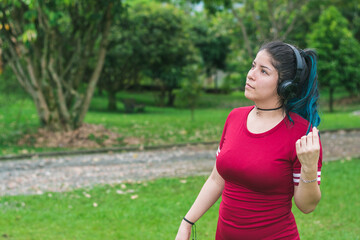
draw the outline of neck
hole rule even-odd
[[[275,111],[280,109],[284,106],[282,104],[281,106],[273,108],[261,108],[257,106],[256,107],[257,110],[264,111]]]
[[[274,107],[260,107],[255,104],[254,112],[255,112],[257,117],[275,118],[282,116],[280,117],[283,117],[284,116],[283,105],[279,105]]]

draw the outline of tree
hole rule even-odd
[[[168,4],[161,4],[153,2],[145,5],[140,4],[133,6],[132,11],[133,21],[138,22],[137,26],[141,26],[138,30],[142,37],[141,44],[146,47],[143,52],[143,57],[146,61],[144,73],[154,80],[154,82],[161,88],[160,97],[163,103],[167,93],[167,106],[173,106],[175,98],[174,89],[180,87],[180,83],[183,78],[183,73],[182,68],[194,62],[194,47],[190,41],[189,34],[185,26],[186,22],[182,11]]]
[[[77,0],[73,1],[65,0],[56,1],[30,0],[3,0],[0,4],[0,23],[4,27],[0,29],[0,46],[3,50],[2,55],[15,74],[19,83],[33,99],[42,125],[51,130],[68,130],[76,128],[82,124],[102,69],[107,49],[108,37],[114,14],[122,11],[121,0]]]
[[[118,14],[110,32],[108,52],[105,61],[104,68],[101,75],[99,83],[99,88],[106,90],[108,94],[108,110],[113,111],[117,109],[116,104],[117,102],[116,95],[120,90],[124,90],[139,83],[139,80],[146,63],[145,54],[147,46],[142,44],[142,39],[147,36],[143,35],[144,31],[141,31],[141,23],[133,20],[136,13],[132,13],[124,12],[124,14]]]
[[[217,29],[217,26],[209,21],[206,21],[200,17],[197,17],[195,22],[192,28],[192,40],[197,48],[199,49],[203,62],[206,74],[208,78],[212,76],[218,70],[226,70],[226,59],[230,51],[230,46],[231,40],[229,36],[225,33],[223,33]],[[215,88],[217,91],[218,87],[217,78],[215,78]]]
[[[353,33],[355,38],[359,41],[360,39],[360,2],[357,0],[340,1],[338,0],[309,0],[307,4],[302,7],[300,15],[298,17],[300,24],[296,24],[294,29],[289,36],[299,46],[303,48],[307,47],[307,42],[306,37],[309,32],[311,32],[313,25],[318,21],[321,14],[330,6],[336,7],[347,20],[349,24],[348,27]]]
[[[0,47],[0,75],[3,73],[4,65],[2,58],[2,50]]]
[[[175,93],[179,101],[179,105],[183,107],[187,107],[190,109],[191,113],[191,120],[193,121],[195,120],[194,115],[195,109],[197,105],[197,102],[202,92],[202,86],[201,82],[199,78],[199,70],[196,65],[193,65],[188,67],[184,69],[186,78],[182,81],[180,89],[175,90]]]
[[[353,36],[352,32],[348,28],[348,23],[335,6],[331,6],[322,13],[317,23],[313,26],[313,30],[309,35],[309,46],[316,48],[319,58],[319,80],[322,88],[328,88],[329,92],[329,111],[333,111],[334,94],[335,90],[341,87],[345,87],[350,93],[354,94],[354,91],[359,91],[359,86],[360,72],[358,68],[358,63],[360,60],[360,44]]]
[[[345,1],[333,0],[322,0],[323,3],[320,3],[323,7],[323,9],[325,9],[329,6],[335,6],[347,20],[348,22],[348,28],[352,31],[355,38],[359,41],[360,41],[360,2],[357,0],[349,0]],[[317,6],[319,6],[319,2],[320,1],[313,0]]]
[[[258,48],[260,44],[267,40],[285,40],[304,20],[300,19],[299,17],[302,12],[302,8],[309,0],[302,1],[292,0],[267,0],[251,1],[229,0],[220,0],[214,1],[208,0],[204,0],[205,7],[211,12],[227,9],[231,11],[242,33],[242,42],[247,54],[251,58],[255,57],[254,50]],[[192,0],[192,2],[201,2],[201,0]]]

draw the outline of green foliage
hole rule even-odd
[[[197,48],[199,49],[207,77],[210,77],[218,69],[222,70],[226,70],[226,59],[230,51],[230,46],[231,40],[229,36],[226,31],[220,29],[222,26],[217,22],[210,19],[205,19],[204,16],[200,14],[194,17],[194,21],[195,20],[192,24],[191,29],[192,34],[191,35],[192,40]],[[213,18],[215,21],[216,17]]]
[[[6,66],[3,71],[0,75],[0,93],[4,96],[10,98],[15,97],[10,95],[16,95],[16,98],[23,98],[27,97],[26,92],[22,89],[13,73],[12,72],[9,66]]]
[[[89,139],[99,144],[100,145],[102,145],[105,140],[109,138],[107,135],[104,135],[100,137],[96,137],[94,134],[90,134],[88,137]]]
[[[116,19],[111,29],[109,41],[108,51],[105,60],[104,67],[101,74],[98,87],[107,91],[109,100],[108,109],[113,111],[117,109],[116,104],[116,93],[121,90],[125,90],[131,86],[138,84],[141,74],[141,72],[144,68],[146,61],[144,54],[146,46],[142,44],[142,39],[148,37],[143,35],[144,31],[139,30],[142,26],[140,22],[134,21],[134,13],[129,13],[128,9],[116,15]]]
[[[318,21],[313,27],[313,31],[309,34],[308,43],[317,50],[319,58],[319,79],[321,87],[330,89],[330,95],[332,95],[336,88],[344,86],[351,94],[358,93],[360,89],[359,87],[360,71],[356,64],[360,61],[360,43],[353,37],[352,32],[348,29],[348,25],[347,21],[336,8],[332,6],[323,12]],[[330,96],[330,110],[332,110],[332,96]]]
[[[168,95],[168,105],[173,105],[175,96],[172,91],[176,88],[180,87],[182,80],[187,77],[185,73],[187,66],[197,61],[194,58],[194,48],[185,24],[184,12],[168,4],[165,5],[152,2],[148,2],[144,4],[133,2],[129,8],[127,13],[119,14],[117,22],[113,25],[110,37],[109,49],[106,60],[99,87],[106,90],[109,94],[109,109],[116,110],[115,97],[117,91],[126,89],[132,86],[138,86],[140,80],[145,74],[151,78],[154,85],[158,85],[161,90],[160,99],[160,104],[163,106],[166,92]]]
[[[194,56],[195,52],[186,27],[185,13],[181,10],[169,4],[162,4],[151,1],[132,1],[129,6],[127,14],[119,14],[118,19],[111,32],[109,49],[99,87],[109,91],[109,96],[113,98],[117,91],[126,89],[130,86],[138,86],[141,77],[147,76],[152,79],[152,84],[157,85],[161,90],[160,99],[159,103],[163,106],[167,92],[168,105],[172,106],[174,102],[175,96],[172,91],[176,88],[180,87],[182,79],[185,77],[183,73],[183,68],[195,62]],[[108,98],[110,103],[112,100],[112,105],[108,108],[114,110],[116,100]]]
[[[186,30],[185,25],[185,19],[184,12],[168,4],[150,3],[146,5],[136,5],[131,10],[131,14],[133,21],[138,23],[139,28],[138,30],[142,37],[141,44],[146,47],[142,53],[142,57],[146,60],[145,73],[154,80],[161,90],[161,99],[165,99],[165,93],[168,93],[168,100],[167,105],[172,106],[174,101],[174,97],[172,90],[179,87],[180,83],[184,76],[182,68],[195,62],[194,55],[194,48],[189,38],[189,34]]]
[[[195,177],[167,178],[149,181],[127,182],[116,185],[97,186],[93,188],[81,189],[69,192],[59,193],[45,193],[41,195],[29,196],[0,196],[0,231],[2,236],[6,236],[10,239],[95,239],[171,239],[175,237],[182,218],[191,206],[208,176],[197,176]],[[324,163],[322,170],[322,181],[321,185],[322,199],[314,212],[308,215],[301,213],[293,203],[293,210],[301,239],[332,239],[336,240],[351,239],[358,239],[360,232],[358,225],[358,217],[360,213],[360,200],[357,191],[360,187],[357,179],[360,173],[360,159],[355,159],[348,161],[344,160]],[[215,235],[218,212],[220,201],[217,201],[197,223],[197,232],[200,239],[213,239]]]
[[[25,134],[32,131],[36,131],[36,130],[39,125],[37,118],[36,110],[34,106],[32,101],[26,97],[22,95],[9,94],[1,94],[0,99],[0,130],[1,128],[0,137],[0,150],[2,155],[13,153],[21,152],[22,148],[17,148],[17,141]]]
[[[33,99],[38,111],[40,123],[50,129],[55,130],[73,129],[81,124],[86,113],[101,70],[106,52],[107,38],[114,14],[122,11],[121,0],[89,1],[85,0],[63,1],[14,0],[14,1],[0,1],[0,36],[1,58],[10,66],[20,85]],[[88,83],[87,87],[80,88]]]
[[[203,3],[205,6],[207,11],[211,14],[215,14],[216,12],[223,11],[230,7],[232,3],[232,0],[190,0],[190,2],[194,3],[198,3],[203,2]]]
[[[359,41],[360,41],[360,2],[357,0],[337,1],[339,0],[313,0],[314,4],[317,8],[317,9],[321,9],[323,10],[327,8],[327,7],[331,5],[336,7],[347,20],[349,24],[348,26],[351,31],[352,31],[355,38]]]

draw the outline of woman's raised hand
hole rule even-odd
[[[305,170],[317,169],[317,166],[320,154],[320,149],[319,132],[317,128],[313,126],[312,132],[311,132],[297,140],[296,145],[296,150],[298,158],[302,166]]]

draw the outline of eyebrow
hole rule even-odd
[[[273,70],[268,67],[263,65],[260,65],[261,67],[269,69],[270,71]]]
[[[268,69],[271,71],[272,71],[272,69],[266,66],[262,65],[260,65],[260,67]],[[254,61],[253,62],[256,66],[256,61]]]

